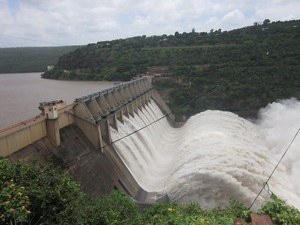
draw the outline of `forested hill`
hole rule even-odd
[[[73,51],[79,47],[77,46],[60,46],[58,47],[29,47],[7,48],[0,48],[0,73],[5,73],[28,72],[42,72],[47,70],[47,66],[50,65],[56,64],[60,56],[69,52]]]
[[[300,67],[299,63],[300,55],[300,21],[272,22],[266,19],[263,23],[257,23],[252,26],[230,31],[212,30],[208,32],[197,32],[193,29],[190,33],[176,33],[172,35],[165,35],[148,37],[144,36],[101,42],[87,45],[61,57],[54,70],[44,73],[43,78],[86,80],[128,80],[139,74],[149,72],[155,67],[159,67],[164,73],[171,74],[177,79],[161,80],[155,83],[160,87],[169,89],[168,96],[170,105],[177,115],[190,115],[205,109],[219,109],[233,111],[245,116],[253,116],[259,107],[264,106],[268,103],[281,98],[300,97]],[[183,108],[176,107],[202,93],[204,94],[198,100]],[[220,85],[209,97],[203,93],[216,85]]]

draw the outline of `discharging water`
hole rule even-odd
[[[172,201],[185,202],[199,202],[202,207],[210,209],[216,206],[226,206],[231,198],[237,199],[249,206],[252,202],[300,126],[300,103],[293,99],[277,103],[273,103],[260,111],[260,119],[252,123],[230,112],[214,111],[206,111],[191,117],[183,127],[175,129],[171,127],[165,118],[135,134],[115,143],[116,150],[140,185],[147,191],[156,191],[162,193],[167,193]],[[269,183],[270,190],[288,203],[300,208],[300,184],[299,180],[300,170],[299,162],[300,158],[300,136],[294,142],[285,158],[277,169]],[[157,105],[152,101],[146,109],[142,109],[134,118],[125,118],[124,124],[119,122],[117,131],[112,129],[112,138],[115,140],[138,129],[163,116]],[[255,207],[257,208],[264,200],[268,199],[268,191],[264,190]]]

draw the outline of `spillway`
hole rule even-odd
[[[230,199],[236,199],[249,206],[254,199],[276,164],[295,131],[300,125],[299,115],[300,105],[296,100],[288,100],[293,102],[289,106],[284,103],[275,103],[260,112],[262,120],[253,123],[230,112],[214,111],[205,111],[190,118],[182,128],[172,128],[165,117],[149,126],[147,125],[165,116],[153,100],[148,105],[133,116],[125,117],[123,123],[118,121],[118,130],[111,128],[112,141],[117,140],[143,127],[148,126],[136,133],[114,143],[114,147],[129,170],[142,188],[150,192],[167,193],[171,201],[187,203],[192,202],[199,202],[203,208],[210,209],[217,206],[226,207]],[[268,192],[273,192],[288,203],[300,209],[300,184],[293,179],[299,174],[300,168],[295,163],[300,159],[299,150],[300,142],[298,137],[290,151],[291,155],[278,168],[269,182],[269,190],[264,190],[255,207],[258,207],[269,198]],[[295,117],[286,130],[278,128],[282,124],[269,118],[280,106],[282,111],[277,119],[286,120],[284,113],[292,112]],[[282,136],[273,136],[277,132],[283,132]]]

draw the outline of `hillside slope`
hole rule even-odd
[[[143,36],[96,43],[85,46],[61,57],[54,70],[44,73],[43,78],[81,80],[129,80],[137,74],[151,72],[152,67],[159,67],[173,78],[167,79],[157,79],[154,83],[158,88],[165,89],[166,98],[175,114],[187,117],[205,109],[218,109],[231,111],[246,117],[255,116],[256,111],[261,107],[272,101],[283,98],[295,97],[300,98],[300,67],[299,63],[300,55],[300,21],[275,22],[271,23],[266,19],[263,24],[251,26],[231,31],[213,30],[209,33],[204,32],[176,33],[172,35],[153,36],[149,37]],[[198,100],[184,107],[179,106],[198,96]],[[208,97],[206,92],[217,85],[219,86]]]
[[[69,52],[73,51],[79,47],[77,46],[62,46],[60,47],[30,47],[8,48],[0,48],[0,73],[5,73],[28,72],[42,72],[47,70],[47,66],[50,65],[56,64],[60,56]]]

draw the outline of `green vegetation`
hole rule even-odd
[[[43,74],[43,78],[81,80],[128,80],[139,74],[149,72],[151,68],[159,66],[166,68],[168,73],[173,75],[169,85],[154,82],[157,88],[167,89],[167,99],[173,112],[180,118],[184,116],[188,117],[203,110],[210,109],[228,110],[245,117],[254,117],[258,109],[278,99],[294,97],[300,98],[299,88],[300,84],[300,21],[272,22],[265,20],[262,24],[256,23],[252,26],[230,31],[212,30],[208,33],[204,32],[197,33],[194,29],[189,33],[176,33],[172,35],[153,36],[149,37],[143,36],[96,43],[78,49],[61,57],[57,64],[55,69]],[[199,95],[199,98],[190,104],[181,106]],[[217,85],[219,87],[208,94],[206,92]]]
[[[212,225],[218,225],[222,224],[227,225],[233,225],[237,218],[242,218],[246,220],[250,219],[250,211],[241,204],[234,201],[232,201],[229,208],[224,209],[220,208],[216,208],[210,211],[204,210],[197,204],[186,204],[184,205],[172,203],[153,206],[145,211],[142,216],[143,216],[143,220],[148,222],[143,224],[157,224],[188,225],[192,224],[197,225],[211,224]]]
[[[69,52],[73,51],[79,47],[77,46],[63,46],[59,47],[31,47],[9,48],[0,48],[0,73],[7,73],[30,72],[42,72],[47,70],[47,66],[56,64],[60,56]]]
[[[61,170],[57,168],[52,164],[48,164],[36,162],[26,164],[18,162],[13,164],[4,159],[0,159],[0,224],[128,224],[137,217],[137,207],[133,201],[123,194],[116,192],[106,197],[90,199],[81,189],[80,186]]]
[[[79,185],[52,164],[44,164],[36,162],[26,164],[21,162],[11,163],[6,159],[1,158],[0,161],[0,224],[14,225],[21,224],[65,224],[84,225],[88,224],[93,225],[107,224],[149,225],[153,224],[188,225],[192,224],[197,225],[211,224],[212,225],[232,225],[237,218],[242,218],[245,222],[249,220],[251,211],[241,204],[235,201],[231,201],[229,209],[216,208],[210,211],[204,210],[197,204],[180,204],[172,203],[156,205],[142,211],[140,211],[132,199],[120,192],[114,192],[109,195],[92,198],[88,197],[81,189]],[[277,225],[291,225],[300,224],[300,212],[295,208],[285,204],[274,196],[274,201],[266,204],[260,211],[260,213],[268,213]]]
[[[21,163],[11,164],[5,159],[0,159],[0,188],[1,192],[0,199],[0,216],[1,224],[62,224],[66,221],[71,221],[75,219],[76,207],[84,196],[84,193],[80,191],[79,185],[52,165],[43,165],[37,162],[29,164],[25,164]]]
[[[260,213],[265,214],[269,214],[274,222],[276,222],[276,224],[300,224],[300,215],[299,210],[293,207],[287,205],[281,200],[276,197],[278,196],[272,195],[272,198],[274,201],[266,203],[260,210]]]

